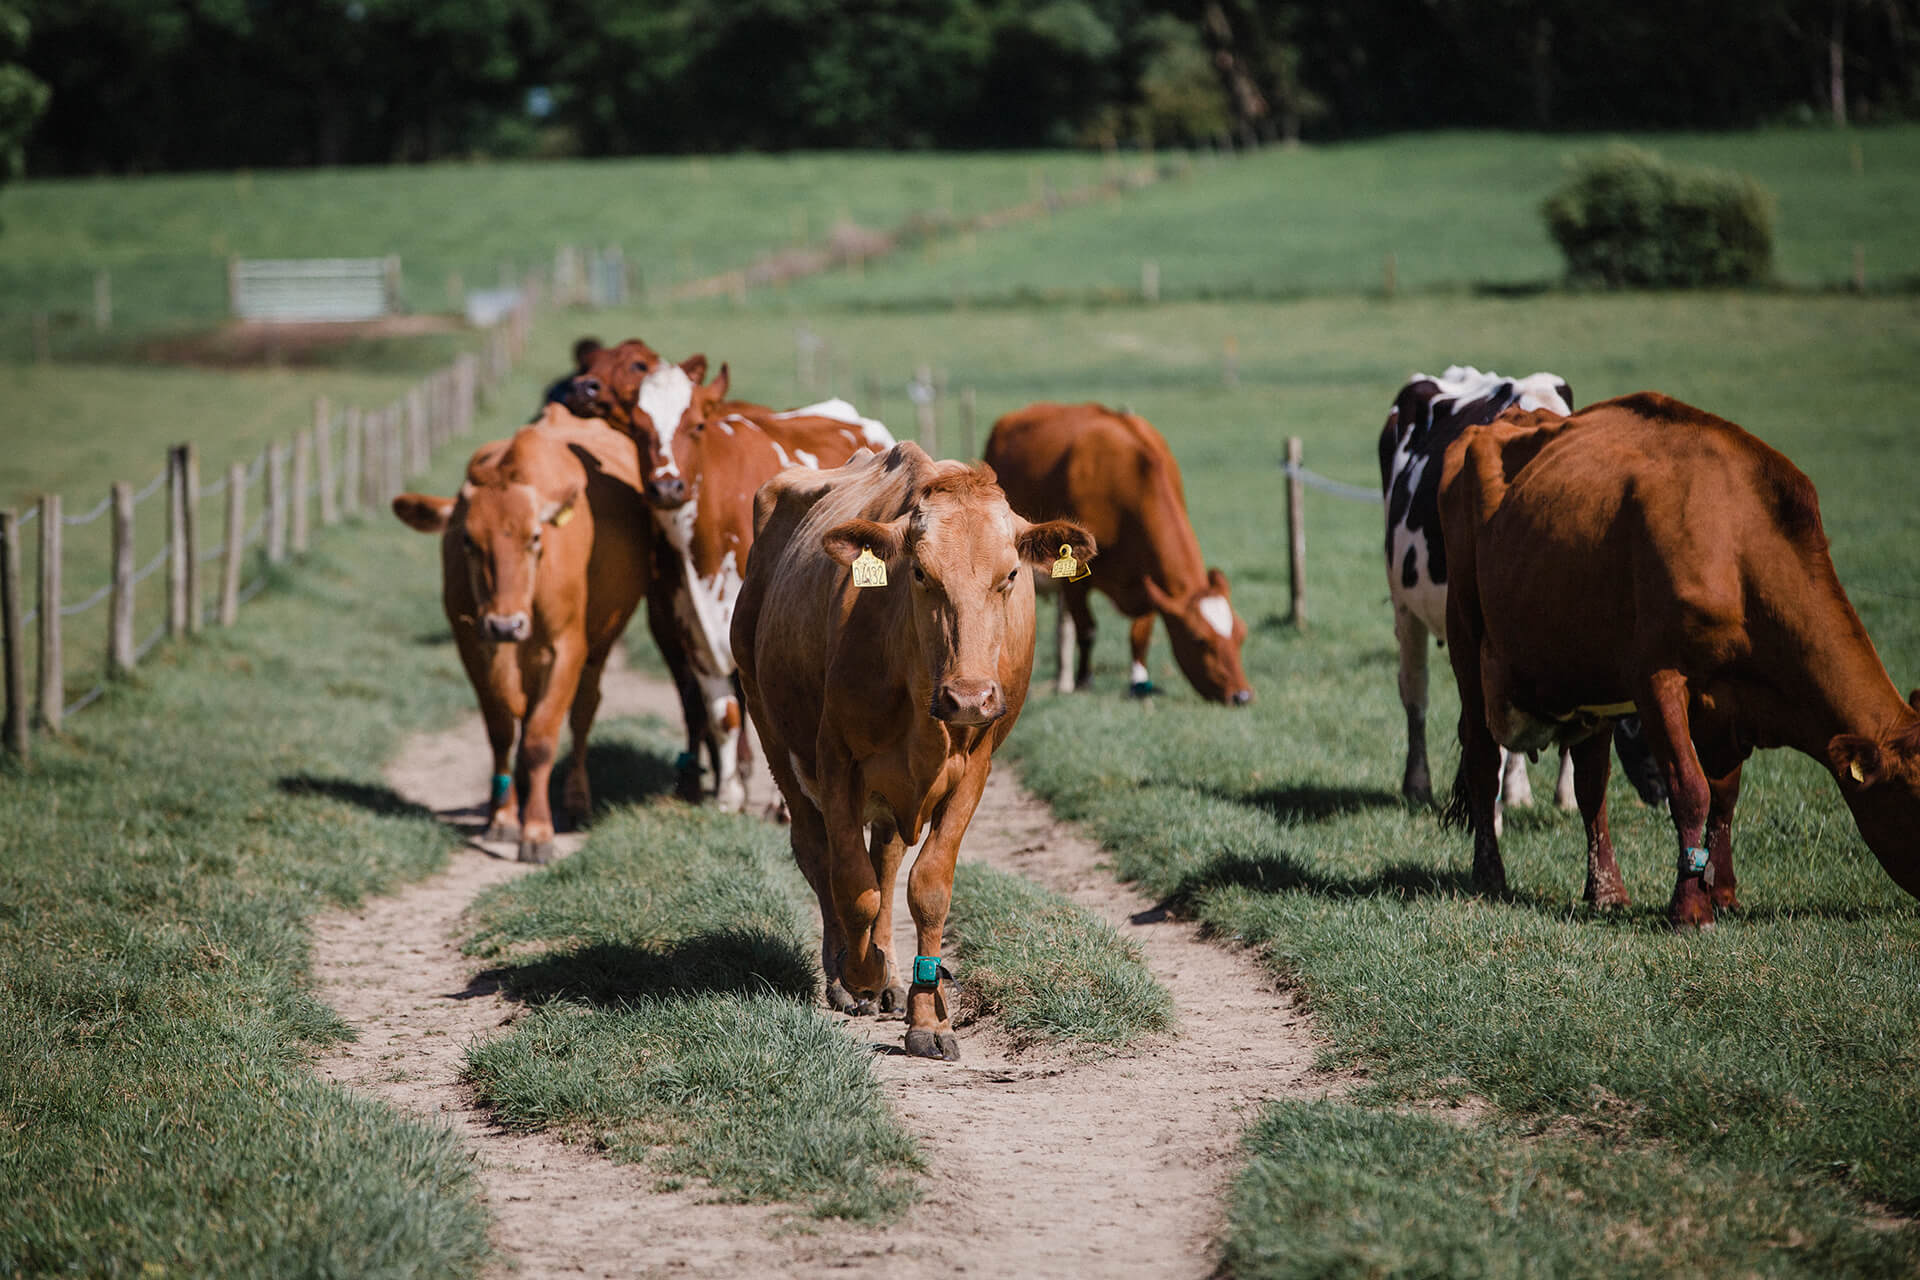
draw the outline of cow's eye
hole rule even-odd
[[[1018,567],[1010,571],[1005,580],[1009,585],[1016,581],[1018,576]]]
[[[926,575],[921,567],[916,563],[912,570],[915,581],[923,583],[926,581]]]

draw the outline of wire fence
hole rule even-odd
[[[0,510],[0,670],[4,670],[4,747],[27,755],[33,731],[58,732],[64,720],[98,701],[165,641],[235,622],[238,608],[258,596],[273,580],[272,568],[307,553],[312,531],[372,513],[399,495],[405,482],[426,469],[440,446],[471,433],[481,391],[496,389],[527,348],[535,290],[528,288],[487,334],[480,352],[459,357],[386,406],[335,410],[324,396],[316,399],[311,425],[203,484],[199,479],[199,453],[192,443],[172,447],[160,472],[139,488],[117,482],[97,504],[70,516],[62,513],[60,496],[49,494],[24,511]],[[71,603],[64,598],[65,531],[91,525],[112,516],[109,579]],[[70,697],[66,622],[105,607],[109,613],[104,660],[94,681]],[[164,494],[163,537],[156,553],[136,565],[135,534],[141,507]],[[167,569],[160,620],[136,642],[137,587]],[[217,503],[224,517],[220,538],[202,536],[201,506]],[[24,608],[24,570],[30,565],[38,592],[32,608]],[[30,555],[26,532],[38,523]]]

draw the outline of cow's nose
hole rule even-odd
[[[506,615],[489,614],[483,619],[488,636],[498,642],[513,642],[525,638],[529,625],[529,619],[524,612]]]
[[[598,379],[585,375],[574,378],[572,385],[575,395],[583,399],[592,399],[598,397],[602,388]]]
[[[1250,704],[1253,699],[1253,691],[1249,688],[1244,688],[1234,692],[1231,696],[1231,703],[1236,706],[1244,706]]]
[[[648,482],[648,493],[652,501],[659,505],[674,506],[683,503],[686,499],[686,488],[684,480],[678,476],[656,476]]]
[[[949,723],[963,724],[985,724],[997,719],[1003,714],[1005,706],[1001,688],[996,680],[952,680],[942,684],[935,694],[933,712],[936,718]]]

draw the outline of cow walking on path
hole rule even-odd
[[[1439,518],[1440,463],[1447,449],[1468,426],[1490,422],[1504,412],[1543,410],[1562,416],[1572,414],[1569,384],[1556,374],[1541,371],[1516,380],[1468,366],[1449,366],[1440,377],[1415,373],[1399,392],[1380,435],[1378,448],[1386,510],[1386,561],[1399,657],[1399,691],[1406,717],[1408,743],[1401,794],[1418,805],[1432,803],[1426,740],[1430,638],[1445,638],[1449,564]],[[1664,801],[1664,788],[1641,736],[1638,718],[1628,715],[1616,722],[1615,740],[1627,775],[1646,804]],[[1524,807],[1533,803],[1525,753],[1502,753],[1502,784],[1493,820],[1497,833],[1504,806]],[[1562,752],[1554,800],[1564,810],[1576,806],[1572,756]]]
[[[545,862],[552,856],[554,823],[548,792],[562,721],[571,722],[574,755],[564,792],[565,809],[578,820],[591,810],[585,753],[605,661],[649,585],[653,537],[631,440],[598,422],[582,422],[556,403],[510,440],[485,444],[473,454],[457,498],[404,493],[392,503],[396,516],[418,531],[441,534],[444,608],[462,660],[480,703],[494,757],[488,838],[509,839],[518,831],[520,861]]]
[[[1090,591],[1098,586],[1131,621],[1131,684],[1136,694],[1152,691],[1147,658],[1155,615],[1164,620],[1175,661],[1194,689],[1207,699],[1236,706],[1250,703],[1254,695],[1240,658],[1248,628],[1231,605],[1229,584],[1220,569],[1206,567],[1188,515],[1179,468],[1162,436],[1141,417],[1092,404],[1036,403],[997,420],[983,451],[1015,511],[1032,520],[1066,518],[1085,526],[1103,549],[1100,575],[1061,585],[1058,690],[1068,693],[1088,682],[1095,625],[1089,606]]]
[[[591,359],[570,393],[577,411],[595,411],[632,436],[638,448],[643,491],[655,514],[663,540],[649,597],[649,621],[680,691],[689,739],[681,770],[681,795],[692,800],[701,796],[699,752],[707,752],[717,808],[739,812],[747,800],[747,734],[729,631],[744,564],[753,541],[753,495],[761,484],[785,467],[836,467],[860,448],[891,446],[892,438],[881,423],[863,418],[843,400],[787,412],[729,399],[730,375],[725,365],[710,383],[704,354],[679,363],[649,362],[624,345]]]
[[[959,845],[986,784],[993,752],[1011,731],[1024,703],[1032,670],[1035,577],[1066,553],[1082,563],[1095,554],[1093,539],[1069,521],[1031,524],[1012,512],[990,469],[934,460],[910,442],[828,472],[785,471],[761,488],[755,504],[756,539],[733,620],[732,640],[748,702],[772,771],[789,805],[794,856],[819,900],[828,1000],[839,1009],[862,1012],[907,1010],[907,1052],[955,1061],[959,1055],[939,961]],[[907,882],[918,947],[907,984],[902,982],[891,950],[893,884],[906,850],[924,836]]]
[[[1645,392],[1589,407],[1575,416],[1517,415],[1464,430],[1445,453],[1439,507],[1453,568],[1447,610],[1449,654],[1461,689],[1463,762],[1454,800],[1474,832],[1474,880],[1482,891],[1502,892],[1506,881],[1492,819],[1500,751],[1569,744],[1588,847],[1587,902],[1600,907],[1627,903],[1606,820],[1607,725],[1636,706],[1671,795],[1679,864],[1668,916],[1676,927],[1703,927],[1737,903],[1730,830],[1743,762],[1755,748],[1791,746],[1828,767],[1868,846],[1900,887],[1920,897],[1920,695],[1902,701],[1836,577],[1812,484],[1786,458],[1735,425],[1657,393]]]

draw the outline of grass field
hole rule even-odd
[[[1263,955],[1300,992],[1359,1091],[1339,1103],[1273,1107],[1250,1132],[1224,1245],[1237,1274],[1912,1274],[1920,1260],[1920,1210],[1920,910],[1878,871],[1820,768],[1779,752],[1750,765],[1737,832],[1745,913],[1705,937],[1666,933],[1671,827],[1616,786],[1614,828],[1635,908],[1605,919],[1582,910],[1578,822],[1548,811],[1514,815],[1505,845],[1512,901],[1466,895],[1467,842],[1397,799],[1403,730],[1375,507],[1309,495],[1309,630],[1289,629],[1278,461],[1286,435],[1304,436],[1308,467],[1365,486],[1386,405],[1408,371],[1458,362],[1565,374],[1581,402],[1654,386],[1737,420],[1793,457],[1818,485],[1836,567],[1898,684],[1920,683],[1920,579],[1908,457],[1920,298],[1774,294],[1470,297],[1464,285],[1548,280],[1556,269],[1532,212],[1570,141],[1509,140],[1472,165],[1475,138],[1444,137],[1251,157],[1103,206],[979,238],[971,260],[909,258],[750,305],[546,317],[492,424],[504,431],[584,330],[731,361],[739,394],[790,405],[824,391],[795,384],[793,330],[802,322],[832,343],[842,393],[875,379],[898,430],[908,372],[924,362],[978,393],[979,423],[1036,398],[1106,399],[1154,419],[1181,459],[1203,549],[1231,575],[1259,701],[1241,714],[1199,704],[1155,646],[1156,700],[1126,699],[1123,627],[1104,611],[1094,692],[1035,697],[1009,747],[1029,783],[1110,846],[1121,873]],[[381,790],[377,765],[403,731],[453,713],[471,698],[441,643],[429,542],[382,522],[336,534],[233,632],[175,649],[0,781],[0,1124],[35,1140],[0,1150],[0,1242],[21,1241],[0,1270],[180,1270],[470,1272],[484,1249],[466,1175],[444,1140],[312,1081],[304,1048],[340,1030],[301,990],[305,913],[434,865],[446,837]],[[665,858],[697,868],[698,931],[755,924],[748,969],[780,995],[711,992],[730,1018],[816,1052],[791,914],[773,837],[667,808],[612,815],[576,871],[531,879],[489,905],[480,940],[548,996],[475,1071],[509,1112],[637,1150],[668,1100],[713,1123],[666,1176],[704,1173],[743,1195],[797,1195],[835,1213],[834,1192],[753,1181],[779,1164],[693,1100],[720,1067],[673,1050],[693,941],[644,899]],[[221,375],[90,365],[0,372],[15,418],[58,425],[11,433],[4,490],[145,478],[177,422],[239,455],[304,420],[313,390],[351,399],[411,381],[413,355],[390,351],[382,368]],[[1866,241],[1870,272],[1912,275],[1915,130],[1863,132],[1864,176],[1851,173],[1843,139],[1822,132],[1656,141],[1668,155],[1748,169],[1781,192],[1782,275],[1813,286],[1842,278],[1851,241]],[[272,193],[276,231],[232,252],[348,252],[355,212],[369,244],[456,205],[409,195],[464,181],[480,206],[524,189],[530,222],[473,244],[625,237],[616,224],[552,231],[550,184],[511,168],[375,175],[179,179],[179,243],[216,273],[223,250],[187,240],[250,224],[222,207]],[[10,186],[0,253],[84,266],[60,225],[125,227],[126,245],[175,221],[83,209],[161,200],[143,183]],[[789,235],[786,212],[715,162],[706,218],[741,217],[707,241],[655,228],[702,271]],[[1136,285],[1144,245],[1161,257],[1167,293],[1367,292],[1391,246],[1410,296],[1092,305]],[[905,158],[895,208],[911,205],[974,162]],[[955,270],[981,298],[1062,291],[1059,305],[952,310]],[[671,1069],[610,1082],[593,1062],[643,1042]],[[1444,781],[1455,706],[1442,661],[1430,721]],[[1481,1120],[1464,1128],[1420,1112],[1431,1098],[1473,1099]],[[625,730],[608,739],[643,776],[662,747]],[[692,173],[681,161],[604,169],[610,192],[640,173]],[[1011,158],[995,192],[1024,199],[1029,162]],[[40,197],[45,236],[34,252],[14,244]],[[911,1162],[882,1135],[881,1184]],[[645,988],[647,1001],[611,1008],[608,984]],[[1411,172],[1429,210],[1392,198]],[[740,161],[742,174],[775,173],[803,161]],[[626,219],[605,199],[567,217]]]

